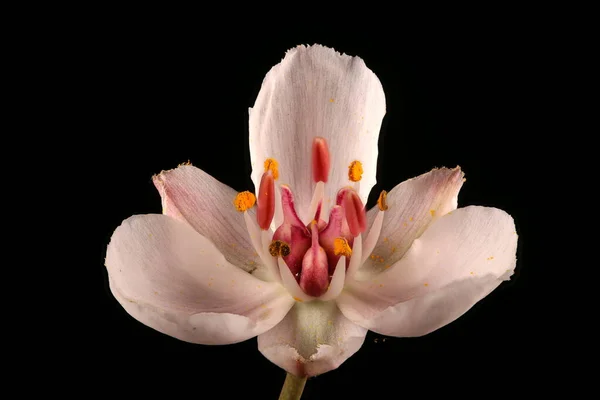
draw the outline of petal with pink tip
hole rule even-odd
[[[463,184],[464,173],[457,167],[453,169],[444,168],[436,169],[429,172],[403,182],[398,185],[387,194],[387,201],[388,209],[385,213],[382,228],[376,245],[371,253],[362,255],[367,260],[361,268],[361,274],[370,274],[380,272],[400,259],[410,247],[415,239],[419,237],[431,223],[457,207],[458,192]],[[376,205],[367,214],[368,221],[367,226],[372,226],[379,209]]]
[[[282,322],[268,332],[261,334],[258,338],[259,349],[266,358],[288,372],[298,376],[315,376],[337,368],[347,359],[355,353],[363,344],[367,330],[353,323],[341,314],[333,301],[325,302],[316,301],[309,303],[296,303]]]
[[[131,217],[123,222],[115,231],[108,246],[105,264],[109,273],[111,291],[128,313],[141,322],[161,332],[185,341],[204,344],[223,344],[239,342],[255,336],[273,327],[286,315],[294,301],[280,284],[261,281],[229,263],[213,244],[187,224],[163,215],[143,215]]]
[[[366,281],[350,281],[336,302],[346,317],[366,328],[392,336],[415,336],[422,335],[453,321],[468,310],[512,274],[516,263],[517,236],[513,220],[506,212],[493,208],[473,206],[459,209],[433,222],[421,237],[415,241],[403,258],[384,272]]]
[[[164,171],[153,177],[153,181],[161,196],[163,207],[163,214],[188,223],[199,233],[211,241],[224,256],[232,264],[249,272],[253,271],[262,264],[259,256],[254,249],[245,224],[243,213],[237,211],[232,202],[237,194],[235,190],[217,180],[200,169],[189,165],[183,165],[171,170]],[[245,211],[255,219],[255,208]]]
[[[348,168],[354,160],[361,161],[364,171],[360,187],[361,200],[366,203],[369,192],[376,181],[377,148],[380,126],[385,113],[385,97],[381,84],[376,76],[360,58],[341,54],[332,49],[320,45],[308,46],[299,46],[288,51],[281,63],[273,67],[266,76],[254,106],[250,111],[250,150],[252,166],[252,179],[257,189],[264,169],[263,164],[267,157],[278,160],[280,181],[288,184],[295,193],[299,216],[307,224],[313,216],[308,213],[315,184],[312,174],[312,151],[313,139],[318,136],[326,140],[329,148],[331,169],[325,191],[324,203],[334,204],[336,192],[340,187],[352,183],[348,179]]]

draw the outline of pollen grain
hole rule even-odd
[[[272,173],[274,181],[275,180],[277,180],[279,176],[278,169],[278,163],[275,159],[271,158],[267,158],[264,163],[264,172],[266,172],[270,170]]]
[[[256,202],[256,198],[254,194],[248,191],[244,191],[237,194],[233,201],[234,205],[239,212],[243,212],[246,211],[254,206]]]
[[[361,180],[362,179],[363,169],[362,164],[360,161],[356,160],[349,165],[348,172],[348,177],[350,181],[357,182]]]
[[[383,190],[382,190],[377,201],[377,204],[379,208],[381,211],[385,211],[388,209],[387,200],[387,191]]]
[[[285,257],[289,255],[291,251],[290,246],[286,243],[280,240],[274,240],[269,246],[269,252],[271,256],[276,257],[280,256]]]
[[[334,254],[337,255],[343,255],[349,258],[352,254],[352,250],[349,245],[346,239],[342,237],[339,237],[334,240]]]

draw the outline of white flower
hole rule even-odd
[[[257,336],[259,349],[267,358],[291,374],[310,377],[336,368],[361,347],[368,330],[399,337],[424,335],[455,320],[512,274],[516,261],[517,236],[512,218],[500,209],[473,206],[457,209],[457,197],[464,180],[460,169],[437,169],[399,184],[387,194],[383,192],[376,207],[366,213],[363,205],[376,180],[378,134],[385,111],[385,97],[379,80],[360,58],[342,55],[324,46],[295,47],[267,75],[250,116],[250,148],[256,196],[248,192],[239,193],[189,164],[153,177],[162,198],[164,215],[138,215],[127,219],[116,229],[107,250],[106,265],[113,294],[128,313],[146,325],[184,341],[205,344],[233,344]]]

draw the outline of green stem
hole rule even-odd
[[[287,373],[285,381],[280,394],[279,400],[298,400],[301,398],[305,385],[307,379],[306,377],[302,378],[296,376],[289,373]]]

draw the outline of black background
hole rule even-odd
[[[175,340],[139,323],[123,311],[109,291],[103,258],[112,233],[122,220],[134,214],[161,213],[160,198],[151,181],[152,174],[188,161],[239,191],[252,190],[248,144],[248,108],[252,107],[265,73],[282,58],[286,50],[299,44],[321,43],[348,54],[360,56],[382,81],[388,108],[380,133],[377,181],[371,196],[435,167],[460,165],[468,178],[459,195],[459,206],[480,205],[502,208],[514,217],[519,235],[518,266],[514,276],[455,322],[425,337],[406,339],[384,337],[370,332],[362,348],[337,369],[308,381],[303,399],[381,397],[402,398],[404,393],[427,393],[448,377],[455,383],[441,385],[443,390],[464,395],[480,383],[492,391],[514,382],[533,388],[533,377],[554,354],[550,351],[540,352],[543,306],[539,300],[538,279],[544,266],[535,258],[533,225],[538,159],[537,98],[544,95],[539,60],[548,40],[545,30],[529,28],[529,23],[512,17],[443,24],[425,23],[398,30],[351,30],[334,27],[321,30],[279,24],[277,29],[235,31],[235,24],[214,31],[194,22],[143,18],[130,15],[126,20],[108,19],[85,42],[87,57],[80,61],[83,68],[82,88],[90,97],[86,128],[93,140],[80,143],[83,149],[98,155],[95,200],[97,204],[93,256],[89,263],[95,272],[92,289],[97,311],[93,317],[93,345],[86,345],[83,370],[94,383],[95,390],[149,396],[162,393],[193,398],[277,398],[285,373],[259,353],[255,339],[229,346],[194,345]]]

